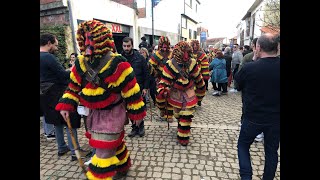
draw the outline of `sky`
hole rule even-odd
[[[236,26],[241,20],[254,2],[256,0],[200,0],[200,4],[201,10],[199,13],[200,19],[201,24],[199,25],[209,30],[209,38],[213,38],[224,37],[231,38],[237,35],[237,30]]]

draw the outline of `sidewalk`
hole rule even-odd
[[[160,180],[164,179],[191,180],[233,180],[240,179],[237,152],[237,140],[239,132],[239,123],[241,115],[241,93],[229,93],[229,95],[217,97],[212,96],[212,90],[210,89],[203,101],[202,106],[197,108],[192,124],[190,143],[187,147],[182,146],[178,144],[176,139],[177,125],[176,121],[170,124],[170,129],[168,130],[167,123],[158,121],[158,112],[156,108],[152,108],[153,119],[151,123],[150,118],[150,110],[145,120],[145,129],[146,133],[144,137],[125,138],[128,148],[131,153],[131,157],[133,165],[130,170],[125,180]],[[42,134],[43,130],[40,122],[40,170],[41,180],[56,179],[62,180],[81,179],[86,179],[83,175],[77,161],[70,162],[70,153],[58,159],[57,152],[56,141],[47,141]],[[251,150],[253,173],[253,179],[258,180],[263,173],[264,163],[264,151],[262,142],[252,143]],[[84,135],[84,126],[78,130],[80,145],[85,149],[89,149],[87,140]],[[275,179],[280,180],[280,159]],[[126,134],[130,131],[130,125],[125,126]],[[148,108],[151,104],[147,104]]]

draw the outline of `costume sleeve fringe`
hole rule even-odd
[[[55,108],[55,110],[59,111],[63,110],[68,111],[73,111],[71,112],[75,111],[75,107],[73,105],[64,103],[58,103]]]
[[[128,116],[130,120],[139,120],[143,119],[146,115],[146,111],[145,110],[142,112],[138,114],[134,114],[130,113],[130,109],[128,112]]]

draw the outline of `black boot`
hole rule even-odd
[[[197,105],[198,103],[198,106],[201,106],[201,101],[198,101]]]
[[[144,127],[144,121],[142,121],[139,126],[138,129],[138,133],[140,137],[144,136],[145,132]]]
[[[132,130],[128,135],[129,137],[133,137],[138,134],[138,130],[139,130],[137,126],[134,124],[132,124]]]

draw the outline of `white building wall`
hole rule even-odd
[[[245,34],[246,27],[245,29],[245,24],[246,24],[244,20],[241,20],[239,23],[238,27],[237,28],[237,43],[240,44],[241,38],[241,33],[243,29]]]
[[[138,48],[139,43],[137,33],[137,20],[136,22],[137,17],[135,13],[135,10],[124,5],[108,0],[72,0],[72,9],[75,34],[77,30],[77,19],[83,20],[87,20],[98,19],[111,22],[125,25],[130,26],[130,32],[129,36],[133,38],[134,44],[134,48]]]
[[[199,3],[195,0],[184,0],[184,2],[188,2],[192,1],[190,5],[191,6],[187,5],[190,3],[186,3],[184,9],[183,8],[182,13],[184,12],[185,15],[189,17],[193,20],[197,22],[197,23],[195,23],[189,19],[187,21],[187,30],[186,28],[187,34],[187,38],[184,33],[183,35],[189,42],[192,39],[194,39],[193,34],[194,31],[198,32],[197,31],[197,27],[199,27],[198,24],[200,20],[199,16],[199,12],[201,8]],[[192,31],[191,39],[189,39],[189,29],[193,30]],[[196,39],[198,39],[200,42],[200,36],[197,36]],[[196,5],[197,7],[197,12],[196,9]]]
[[[198,11],[199,11],[199,6],[200,6],[196,0],[192,0],[192,2],[191,7],[186,4],[185,9],[185,14],[194,20],[198,22],[199,22],[199,12],[198,12],[195,11],[196,7],[196,3],[198,7]],[[188,1],[190,0],[186,0],[184,1]]]
[[[181,14],[185,14],[194,20],[199,22],[199,17],[200,5],[196,0],[192,0],[192,6],[190,7],[184,4],[185,0],[161,0],[158,5],[154,9],[154,34],[159,36],[164,35],[169,37],[171,44],[175,44],[180,41],[180,37],[182,32],[181,29]],[[152,34],[152,23],[151,4],[151,0],[137,0],[138,7],[146,7],[146,18],[139,18],[137,21],[140,28],[138,33],[140,38],[145,34]],[[192,28],[192,31],[197,31],[197,24],[193,23],[187,23],[187,31]],[[196,10],[196,5],[197,7],[197,13]],[[200,41],[200,36],[199,39]]]
[[[253,39],[257,37],[261,36],[261,30],[260,30],[263,25],[263,22],[260,20],[263,19],[263,11],[260,10],[265,6],[265,1],[262,1],[262,2],[259,6],[258,5],[256,9],[252,11],[251,15],[255,14],[255,24],[253,25],[253,17],[250,18],[252,18],[251,20],[251,24],[250,34],[251,36],[253,27],[254,25],[254,34],[252,38]]]
[[[265,5],[265,0],[264,0],[251,12],[251,17],[249,17],[245,20],[241,21],[242,22],[242,26],[238,26],[237,40],[239,44],[240,42],[240,34],[242,30],[240,30],[241,28],[244,29],[244,45],[250,45],[252,39],[261,36],[261,30],[260,30],[263,25],[263,22],[260,20],[263,19],[263,12],[262,10]],[[250,19],[250,23],[249,25],[250,31],[249,36],[247,36],[246,31],[246,27],[249,19]],[[253,26],[254,28],[254,33],[252,36]],[[256,14],[255,15],[255,16],[252,15]],[[255,18],[255,22],[254,20]],[[254,23],[256,24],[253,24]]]
[[[154,9],[154,34],[159,36],[163,35],[168,36],[172,44],[176,44],[179,40],[179,26],[181,19],[181,13],[183,13],[183,4],[184,0],[161,0],[158,5]],[[146,18],[138,18],[137,23],[140,28],[139,37],[141,37],[145,34],[152,34],[152,23],[151,0],[137,0],[138,6],[139,8],[139,4],[145,5],[146,9]]]

